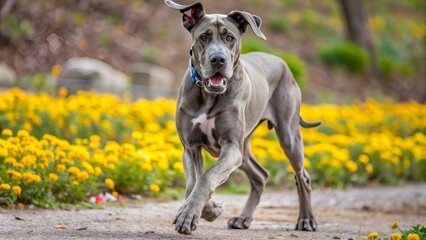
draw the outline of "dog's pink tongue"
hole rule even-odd
[[[221,85],[223,83],[223,79],[224,79],[222,75],[220,73],[216,73],[215,75],[210,78],[210,83],[213,85]]]

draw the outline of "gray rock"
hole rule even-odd
[[[145,63],[135,63],[129,66],[129,71],[132,78],[132,94],[134,98],[138,98],[143,97],[143,98],[152,99],[164,97],[167,98],[174,97],[176,94],[176,89],[174,85],[173,78],[173,73],[169,69],[156,65]]]
[[[16,74],[14,70],[7,65],[2,63],[0,65],[0,87],[11,87],[15,85],[16,81]]]
[[[65,87],[72,93],[78,90],[95,90],[99,92],[104,92],[120,94],[124,93],[125,91],[129,89],[129,79],[127,75],[106,63],[99,60],[87,57],[72,57],[63,64],[61,73],[58,78],[58,87]]]

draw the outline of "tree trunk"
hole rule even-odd
[[[368,51],[370,59],[370,76],[374,78],[378,76],[377,65],[377,60],[374,47],[368,26],[367,17],[365,10],[363,7],[363,0],[340,0],[341,5],[346,24],[347,33],[349,40]]]

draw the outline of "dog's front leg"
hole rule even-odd
[[[204,163],[201,152],[201,147],[198,147],[194,148],[185,148],[183,156],[183,161],[184,171],[186,183],[185,199],[187,199],[191,193],[198,178],[199,179],[200,178],[204,171]]]
[[[192,191],[179,211],[174,221],[177,231],[182,234],[189,234],[196,229],[202,211],[214,190],[220,185],[226,181],[232,171],[233,171],[241,165],[242,161],[242,153],[239,145],[233,142],[226,142],[221,144],[221,155],[217,162],[197,180]]]

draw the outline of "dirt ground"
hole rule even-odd
[[[426,184],[412,184],[396,187],[381,186],[365,188],[357,188],[345,190],[314,190],[313,195],[313,206],[320,229],[316,232],[301,232],[293,230],[298,212],[297,193],[293,190],[286,190],[278,192],[268,192],[263,195],[261,202],[255,213],[254,219],[249,230],[228,230],[225,224],[229,218],[239,213],[245,202],[247,196],[243,195],[215,194],[212,198],[225,203],[225,212],[215,222],[211,223],[201,220],[197,229],[191,236],[183,236],[176,233],[172,224],[172,219],[183,201],[173,201],[161,202],[154,200],[128,203],[126,207],[108,206],[102,209],[64,210],[28,209],[24,210],[10,209],[0,209],[0,239],[220,239],[334,239],[364,239],[367,234],[372,231],[377,231],[382,235],[388,235],[391,231],[389,226],[395,220],[399,221],[401,227],[406,228],[416,224],[426,224]],[[58,225],[64,225],[66,229],[54,228]]]

